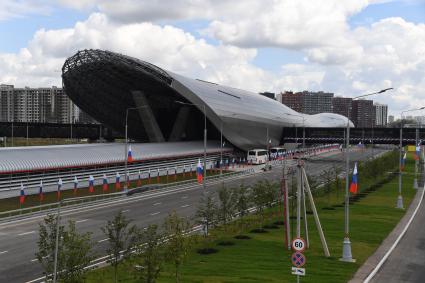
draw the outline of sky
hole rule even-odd
[[[337,96],[353,97],[391,87],[395,90],[373,97],[376,102],[388,104],[390,113],[399,116],[402,110],[425,106],[425,0],[260,0],[55,0],[1,0],[0,5],[0,83],[34,87],[61,86],[61,68],[66,58],[83,49],[105,49],[132,56],[157,65],[162,68],[188,76],[256,92],[269,91],[273,92],[310,90],[333,92]]]

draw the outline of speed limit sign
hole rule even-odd
[[[303,252],[305,250],[306,244],[304,240],[305,239],[299,238],[295,238],[292,242],[292,248],[294,251]]]

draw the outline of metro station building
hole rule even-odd
[[[63,84],[67,94],[76,105],[95,119],[120,132],[124,132],[127,108],[129,113],[128,120],[128,134],[130,138],[143,142],[156,142],[202,140],[204,125],[204,111],[207,118],[208,139],[219,140],[221,132],[225,139],[238,148],[244,150],[266,146],[269,140],[272,146],[280,144],[284,127],[346,127],[348,118],[338,114],[324,113],[309,115],[299,113],[276,101],[255,93],[197,79],[191,79],[163,69],[144,61],[124,55],[102,50],[82,50],[66,60],[62,69]]]

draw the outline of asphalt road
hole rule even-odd
[[[422,204],[417,213],[406,233],[372,281],[375,282],[383,282],[387,283],[398,282],[412,282],[420,283],[425,282],[425,225],[423,224],[425,220],[425,211],[424,204]]]
[[[174,210],[181,216],[193,216],[202,193],[201,185],[195,187],[162,193],[156,192],[128,197],[126,202],[106,204],[98,207],[88,207],[78,211],[71,212],[64,209],[62,221],[75,220],[78,232],[92,232],[92,238],[96,243],[96,251],[99,256],[103,256],[108,242],[100,229],[110,219],[121,210],[140,227],[144,227],[152,223],[161,223],[164,217],[170,212]],[[35,253],[37,248],[38,232],[38,223],[42,220],[42,216],[19,222],[4,224],[0,224],[0,282],[26,282],[43,276],[40,264],[35,260]],[[339,153],[327,154],[306,162],[306,170],[308,174],[317,175],[323,171],[336,165],[344,168],[343,154]],[[238,186],[241,182],[248,186],[262,179],[279,180],[282,174],[282,168],[274,168],[273,170],[263,173],[247,176],[233,180],[228,180],[224,183],[229,187]],[[352,161],[366,159],[372,155],[371,150],[355,150],[350,153]],[[221,183],[207,186],[208,192],[213,192],[221,187]],[[381,153],[383,149],[374,149],[374,155]]]

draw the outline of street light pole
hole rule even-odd
[[[204,150],[203,167],[204,171],[203,169],[203,193],[205,196],[206,190],[206,181],[207,175],[206,170],[207,172],[206,163],[206,159],[207,135],[207,124],[206,107],[205,103],[201,104],[192,103],[188,103],[180,101],[175,101],[176,103],[186,105],[196,106],[200,106],[203,108],[204,120]]]
[[[421,110],[425,108],[425,107],[422,107],[418,108],[407,110],[401,112],[400,129],[399,151],[399,184],[398,191],[397,204],[396,208],[402,209],[404,208],[403,204],[402,189],[402,169],[401,162],[403,154],[402,135],[403,137],[403,114],[408,112]],[[415,177],[416,179],[416,174]]]
[[[127,108],[126,110],[125,125],[125,152],[124,156],[125,164],[125,174],[124,191],[127,192],[128,188],[128,155],[127,157],[128,151],[128,118],[129,110],[136,110],[148,107],[149,106],[143,105],[145,106]]]
[[[355,262],[355,259],[352,258],[351,245],[349,234],[349,180],[350,168],[349,161],[350,163],[349,155],[350,123],[350,104],[347,107],[347,117],[346,140],[346,152],[345,157],[346,161],[345,196],[344,223],[344,230],[343,251],[341,261],[350,262]],[[394,88],[387,88],[376,92],[358,96],[353,98],[353,101],[361,98],[373,95],[383,93]]]

